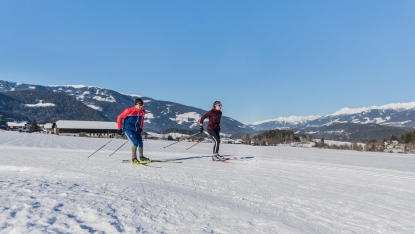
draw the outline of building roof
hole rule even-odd
[[[45,123],[43,127],[46,129],[51,129],[53,125],[52,123],[46,123],[46,125]]]
[[[28,122],[7,122],[6,125],[10,127],[25,127],[27,123]]]
[[[56,124],[57,128],[62,129],[97,129],[114,130],[118,129],[117,124],[116,122],[112,122],[94,121],[84,121],[64,120],[60,120],[56,122]]]

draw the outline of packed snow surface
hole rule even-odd
[[[0,131],[0,233],[415,233],[415,155],[388,154],[296,148],[279,146],[267,147],[239,145],[221,145],[221,153],[233,159],[227,163],[210,161],[211,143],[201,143],[186,151],[194,142],[181,142],[166,148],[162,148],[172,143],[168,141],[144,141],[145,155],[153,159],[174,159],[182,163],[153,163],[146,166],[137,166],[120,162],[124,159],[130,159],[130,142],[125,145],[113,155],[108,156],[126,141],[121,139],[101,139],[9,132]],[[103,148],[94,154],[104,144]]]

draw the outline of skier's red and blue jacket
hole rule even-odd
[[[118,129],[124,129],[125,132],[127,130],[132,131],[138,132],[141,131],[139,130],[144,128],[144,119],[146,111],[144,109],[140,110],[139,110],[135,107],[125,109],[117,118],[117,123]]]

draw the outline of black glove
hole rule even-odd
[[[143,130],[142,127],[141,129],[140,127],[140,134]]]
[[[203,125],[200,125],[199,131],[202,133],[204,130]]]
[[[122,129],[118,129],[117,132],[118,135],[124,135],[123,130]]]

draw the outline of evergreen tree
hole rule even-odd
[[[39,126],[38,126],[36,121],[34,118],[29,129],[29,133],[35,132],[39,131]]]
[[[390,138],[391,141],[398,141],[398,137],[394,135],[393,134]]]

